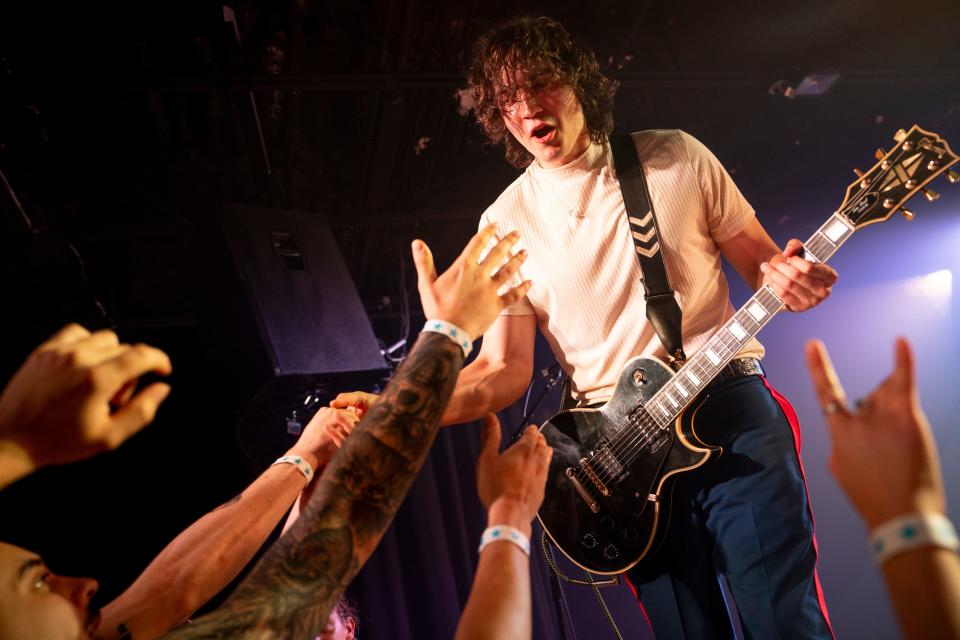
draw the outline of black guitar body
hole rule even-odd
[[[693,426],[699,403],[688,407],[674,423],[642,440],[630,436],[628,448],[623,446],[626,423],[674,374],[667,366],[655,358],[639,357],[631,360],[621,371],[614,394],[608,403],[599,409],[573,409],[556,414],[540,428],[554,452],[548,473],[546,497],[537,516],[551,539],[570,560],[585,569],[598,574],[621,573],[643,561],[638,569],[653,576],[660,571],[654,557],[662,544],[669,519],[671,480],[679,474],[699,467],[721,450],[703,443],[696,437]],[[624,462],[627,457],[634,457],[629,464]]]

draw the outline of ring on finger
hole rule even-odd
[[[835,401],[831,401],[822,407],[822,410],[825,415],[830,415],[839,412],[842,406],[839,402]]]

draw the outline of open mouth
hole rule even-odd
[[[556,129],[553,125],[543,124],[534,129],[531,134],[532,138],[537,141],[543,143],[549,142],[552,138]]]

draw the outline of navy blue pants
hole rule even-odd
[[[675,486],[668,541],[666,574],[647,582],[634,581],[658,640],[725,638],[733,637],[733,624],[738,624],[746,638],[832,638],[832,634],[815,571],[816,557],[813,522],[799,457],[799,428],[792,407],[758,375],[730,381],[709,390],[709,397],[697,414],[694,430],[705,443],[723,446],[723,454],[696,470],[681,475]],[[729,614],[718,583],[718,573],[726,579],[740,619],[735,623]]]

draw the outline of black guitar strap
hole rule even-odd
[[[637,257],[641,270],[646,306],[646,316],[654,327],[673,367],[678,368],[686,360],[681,337],[682,313],[670,286],[659,242],[657,224],[642,167],[633,138],[628,134],[617,134],[610,137],[612,152]]]

